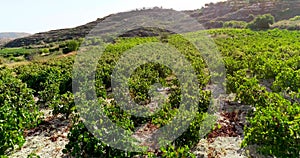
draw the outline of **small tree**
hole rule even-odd
[[[70,52],[75,51],[79,49],[79,42],[75,41],[76,40],[72,40],[68,42],[67,43],[66,45],[67,47],[63,49],[63,53],[66,54]]]
[[[247,28],[254,30],[260,30],[269,29],[270,27],[270,25],[274,24],[275,21],[273,16],[270,14],[266,14],[258,16],[254,19],[254,20],[247,25]]]

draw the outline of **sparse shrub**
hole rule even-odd
[[[249,19],[251,21],[255,19],[255,16],[252,14],[251,14],[246,18]]]
[[[208,23],[209,27],[210,28],[222,28],[223,26],[223,21],[209,21],[209,25]]]
[[[300,16],[296,16],[292,18],[291,18],[288,20],[282,20],[277,22],[270,27],[274,28],[284,29],[291,30],[299,30],[300,28]]]
[[[247,25],[247,23],[243,21],[228,21],[223,24],[223,28],[245,28]]]
[[[295,17],[288,19],[291,21],[296,21],[300,20],[300,16],[295,16]]]
[[[21,57],[14,57],[11,59],[15,62],[25,61],[23,60],[25,60],[23,56],[19,56]]]
[[[297,30],[297,25],[291,25],[287,27],[287,30]]]
[[[166,43],[168,42],[168,34],[166,33],[162,33],[160,36],[160,38],[161,42]]]

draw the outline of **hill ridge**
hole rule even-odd
[[[222,27],[221,23],[232,20],[249,22],[253,20],[255,16],[268,13],[272,14],[275,18],[276,21],[288,19],[300,14],[300,0],[284,1],[270,1],[272,0],[261,2],[248,2],[244,0],[229,0],[224,2],[212,3],[207,4],[200,9],[187,11],[181,11],[198,20],[204,27],[208,29],[213,28],[217,28]],[[77,27],[65,29],[53,30],[46,32],[38,33],[28,37],[16,39],[7,43],[4,47],[18,47],[48,43],[81,38],[85,37],[98,23],[104,21],[108,17],[119,14],[124,14],[122,13],[115,13],[107,16]],[[143,10],[135,10],[129,12],[140,11],[147,11],[148,9]],[[152,9],[159,9],[157,6]],[[217,21],[222,21],[220,23]]]

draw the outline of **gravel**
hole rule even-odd
[[[64,157],[62,150],[69,141],[68,141],[67,137],[70,127],[70,121],[65,119],[62,115],[54,116],[51,113],[53,112],[50,110],[42,110],[40,111],[44,113],[44,121],[37,127],[33,129],[29,130],[25,132],[26,137],[26,141],[22,148],[17,150],[13,151],[9,157],[14,158],[27,158],[29,154],[33,154],[42,158],[49,158]]]

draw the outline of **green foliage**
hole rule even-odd
[[[221,35],[224,38],[216,38],[216,42],[220,47],[220,51],[225,57],[227,76],[227,89],[228,93],[236,93],[236,99],[244,104],[253,106],[254,111],[249,113],[248,120],[249,124],[247,124],[244,131],[245,137],[243,143],[243,147],[250,145],[258,145],[261,152],[267,155],[272,155],[278,157],[299,157],[299,130],[299,107],[299,76],[300,60],[299,55],[300,42],[297,40],[300,34],[296,31],[274,30],[255,32],[248,30],[228,30],[211,30],[210,32],[217,37]],[[270,82],[270,87],[265,87],[263,83],[267,81]],[[268,91],[273,90],[273,92]]]
[[[209,26],[212,28],[222,28],[224,24],[223,21],[216,21],[212,20],[213,21],[209,21],[208,27]]]
[[[47,103],[49,102],[54,98],[56,94],[59,94],[59,83],[55,82],[55,79],[54,81],[50,79],[46,78],[48,79],[43,83],[41,83],[41,86],[45,87],[45,89],[41,91],[38,92],[40,101],[45,102],[43,103]]]
[[[300,69],[298,70],[294,70],[290,68],[285,68],[284,70],[277,75],[275,80],[273,84],[273,90],[277,92],[288,90],[288,91],[292,91],[296,92],[299,89],[300,85]]]
[[[18,62],[26,60],[24,58],[24,57],[20,56],[21,57],[10,57],[9,60],[11,61]]]
[[[300,32],[274,29],[266,31],[252,31],[248,29],[220,29],[204,31],[209,33],[218,46],[220,52],[224,58],[227,76],[226,81],[227,93],[236,93],[236,100],[244,104],[252,106],[254,110],[248,114],[248,123],[245,128],[245,139],[242,143],[244,147],[255,144],[259,145],[260,151],[265,154],[280,157],[299,157],[299,123],[299,116],[300,110],[299,105],[300,87],[299,83],[300,55]],[[1,70],[2,77],[0,86],[1,96],[19,104],[8,103],[0,104],[3,109],[8,107],[8,111],[0,110],[0,117],[4,116],[9,118],[16,115],[11,105],[29,106],[33,105],[32,96],[33,92],[22,83],[20,79],[35,91],[34,95],[38,96],[41,101],[54,109],[54,114],[63,113],[66,117],[73,116],[73,125],[68,136],[70,141],[66,146],[63,152],[78,157],[130,157],[138,155],[147,155],[151,157],[159,156],[164,157],[195,157],[190,152],[190,148],[196,144],[200,138],[199,133],[202,121],[208,117],[206,113],[210,103],[211,91],[199,90],[200,98],[198,105],[199,110],[186,131],[166,148],[162,148],[155,153],[131,153],[118,150],[99,140],[90,133],[83,122],[74,113],[79,109],[75,109],[74,99],[81,97],[89,99],[89,95],[78,93],[81,91],[88,92],[92,89],[81,89],[74,87],[75,95],[71,94],[73,84],[86,84],[83,71],[73,75],[79,80],[71,81],[74,58],[65,58],[57,60],[52,60],[45,63],[35,63],[19,67],[13,70],[16,76],[12,76],[10,72]],[[147,103],[151,101],[151,97],[148,93],[153,87],[153,83],[159,83],[164,87],[170,87],[170,93],[167,100],[159,111],[152,116],[145,118],[133,116],[123,110],[116,101],[108,99],[116,97],[106,92],[111,86],[111,75],[118,61],[125,51],[143,43],[164,41],[173,46],[188,59],[196,72],[200,90],[210,83],[211,76],[220,74],[208,74],[207,65],[202,58],[211,54],[201,54],[187,41],[179,35],[170,35],[162,38],[157,37],[145,38],[122,38],[116,39],[114,44],[108,44],[104,53],[98,61],[94,85],[99,104],[95,111],[84,111],[92,118],[96,118],[100,109],[112,122],[126,130],[133,132],[141,125],[148,123],[155,127],[161,127],[169,123],[178,112],[181,99],[181,93],[180,84],[175,74],[166,66],[156,63],[148,63],[137,68],[128,80],[130,93],[136,103]],[[204,32],[200,31],[188,34],[194,42],[201,43],[203,39],[193,38],[195,34]],[[86,41],[86,45],[95,45],[103,41],[94,39]],[[13,144],[19,144],[23,142],[21,138]],[[81,103],[85,106],[90,106],[91,102]],[[14,119],[6,125],[16,124]],[[67,43],[61,44],[61,48],[67,47]],[[273,21],[265,15],[260,20],[264,18]],[[101,123],[100,119],[92,123]],[[260,25],[259,21],[257,17],[256,23]],[[4,138],[8,138],[0,135],[0,139]],[[1,121],[0,128],[4,127]],[[264,85],[267,80],[269,85]],[[100,129],[109,131],[111,129]],[[30,112],[26,111],[25,116]],[[10,126],[10,130],[15,130]],[[22,99],[18,102],[19,97]]]
[[[40,156],[35,153],[32,153],[28,155],[27,158],[40,158]]]
[[[154,83],[159,83],[164,87],[172,87],[174,88],[171,93],[168,101],[162,105],[162,108],[155,114],[146,118],[143,118],[132,116],[118,106],[123,103],[112,101],[108,102],[102,101],[97,109],[102,109],[107,117],[114,123],[126,130],[133,132],[142,124],[149,122],[154,126],[161,127],[169,123],[178,112],[178,106],[180,102],[180,88],[175,88],[180,86],[177,79],[166,80],[167,77],[174,76],[173,72],[167,67],[158,63],[149,63],[139,66],[130,77],[128,81],[130,93],[133,99],[137,103],[147,104],[151,101],[151,97],[148,93]],[[73,127],[68,137],[70,141],[63,152],[78,156],[86,155],[93,157],[106,157],[110,156],[125,157],[132,155],[144,155],[148,153],[130,153],[117,150],[98,140],[84,127],[83,123],[75,119]],[[152,37],[150,38],[141,38],[117,39],[116,43],[108,45],[98,64],[95,84],[97,85],[96,89],[98,100],[106,100],[106,90],[102,87],[111,88],[111,76],[116,64],[123,52],[137,45],[149,42],[157,42],[159,37]],[[174,142],[175,145],[161,150],[164,150],[163,157],[169,157],[170,155],[185,156],[192,156],[192,154],[188,152],[190,146],[195,145],[200,138],[199,132],[201,124],[204,118],[204,115],[210,102],[209,101],[210,95],[201,91],[201,102],[199,99],[199,111],[197,111],[195,119],[190,124],[190,126],[184,134]],[[205,65],[199,53],[195,48],[187,49],[191,44],[180,36],[171,36],[165,40],[179,49],[190,60],[197,71],[197,77],[204,86],[208,81],[202,72]],[[97,111],[90,112],[86,111],[89,117],[96,117]],[[81,83],[76,84],[85,84],[81,74],[76,74],[76,78],[82,79]],[[92,123],[98,124],[99,120]],[[102,130],[111,130],[103,128]],[[82,96],[80,93],[76,95]],[[82,95],[84,97],[90,97]]]
[[[40,52],[45,54],[50,53],[49,49],[47,48],[45,48],[41,50],[42,51]]]
[[[1,49],[0,52],[0,56],[7,58],[10,57],[14,57],[25,56],[27,55],[36,53],[39,50],[33,49],[17,48],[4,48],[6,49]]]
[[[103,143],[92,135],[85,126],[82,121],[79,121],[74,118],[74,122],[76,122],[71,129],[69,134],[68,135],[69,140],[70,142],[68,143],[63,151],[64,152],[76,157],[92,157],[90,156],[97,157],[131,157],[134,155],[133,153],[125,152],[121,150],[115,149],[104,143]]]
[[[295,16],[295,17],[288,19],[291,21],[296,21],[300,20],[300,16]]]
[[[67,120],[71,114],[76,111],[76,109],[74,101],[74,97],[72,93],[70,92],[65,93],[67,94],[59,95],[55,96],[51,101],[50,105],[53,109],[53,114],[55,115],[60,114],[64,114],[66,116]]]
[[[23,134],[24,130],[36,126],[38,122],[38,111],[37,107],[34,102],[33,97],[33,91],[18,79],[13,76],[11,71],[1,69],[0,72],[0,132],[0,155],[4,155],[7,150],[13,148],[17,144],[20,148],[25,141]]]
[[[247,22],[241,21],[226,21],[225,23],[224,21],[223,28],[246,28],[247,24]]]
[[[289,30],[300,30],[300,16],[295,16],[295,17],[288,20],[283,20],[279,21],[272,25],[272,28],[286,29]]]
[[[293,104],[278,94],[274,93],[264,93],[264,98],[263,102],[256,102],[256,108],[250,120],[249,118],[249,126],[245,128],[245,138],[243,142],[243,146],[246,146],[248,144],[255,144],[259,145],[260,151],[266,154],[275,155],[278,157],[299,157],[300,141],[299,137],[300,135],[300,119],[299,115],[300,111],[300,106],[299,102]]]
[[[247,25],[247,28],[254,30],[262,30],[269,29],[271,24],[272,25],[275,22],[274,17],[270,14],[266,14],[262,15],[255,17],[255,19]]]
[[[66,54],[71,52],[76,51],[79,49],[80,43],[79,42],[75,40],[70,40],[72,41],[68,41],[66,44],[66,48],[63,49],[63,53]]]
[[[190,148],[187,146],[182,147],[175,149],[174,146],[168,146],[167,148],[163,148],[161,149],[162,151],[162,156],[160,157],[165,158],[169,158],[173,157],[180,158],[196,158],[196,156],[192,153],[190,152]]]
[[[43,64],[37,63],[33,63],[31,64],[18,67],[15,70],[17,77],[27,84],[29,87],[35,90],[35,95],[38,95],[41,102],[46,103],[47,103],[53,99],[57,94],[63,94],[67,92],[68,91],[72,91],[72,86],[71,82],[72,74],[72,69],[73,59],[71,58],[68,58],[58,61],[53,60]]]
[[[221,53],[225,56],[224,58],[227,74],[227,87],[228,93],[232,92],[237,94],[237,100],[241,101],[242,103],[255,106],[256,110],[251,113],[248,118],[249,124],[245,128],[245,138],[243,145],[259,144],[263,153],[277,156],[278,157],[295,157],[299,151],[297,145],[299,132],[299,115],[297,98],[299,91],[298,79],[299,75],[300,62],[299,53],[300,44],[298,40],[299,32],[291,32],[276,30],[254,32],[249,30],[229,29],[224,30],[212,30],[208,31],[215,39]],[[182,91],[174,86],[171,90],[169,102],[164,104],[162,109],[150,118],[140,118],[131,116],[119,108],[115,102],[107,103],[102,102],[105,113],[113,122],[127,130],[133,131],[138,125],[151,121],[152,124],[159,127],[166,125],[176,114],[180,99],[179,95]],[[71,141],[66,147],[65,152],[77,156],[130,156],[138,154],[154,155],[150,153],[128,153],[114,149],[92,136],[81,121],[74,119],[74,125],[68,137]],[[115,44],[108,45],[104,54],[100,60],[97,69],[95,82],[97,94],[99,98],[107,99],[106,92],[106,88],[111,87],[110,78],[115,65],[124,51],[128,50],[138,44],[160,40],[155,38],[131,38],[129,39],[118,39]],[[178,81],[175,79],[170,82],[165,82],[165,77],[172,75],[172,73],[161,65],[153,63],[140,66],[130,78],[130,86],[131,92],[137,102],[149,101],[148,91],[151,87],[150,85],[157,82],[165,86],[177,85],[178,87]],[[202,113],[206,111],[209,104],[210,92],[200,91],[201,100],[199,102],[200,111],[195,118],[186,132],[172,143],[174,144],[163,150],[166,157],[175,155],[186,154],[188,150],[185,146],[192,147],[199,139],[199,130],[201,123],[206,116]],[[202,59],[196,56],[196,52],[192,47],[187,48],[189,44],[177,35],[171,35],[165,42],[172,44],[189,59],[197,72],[201,87],[205,85],[209,82],[209,77],[202,71],[205,66]],[[58,113],[72,113],[71,106],[67,103],[73,98],[69,95],[60,96],[55,94],[53,103],[59,102],[54,107]],[[272,88],[274,93],[267,92],[266,88],[259,83],[264,80],[274,80]],[[39,83],[46,83],[47,80],[59,81],[53,77],[46,77]],[[283,128],[278,128],[276,122],[269,121],[274,116]],[[59,90],[61,91],[61,86],[68,82],[59,82]],[[57,76],[64,76],[63,73],[53,73]],[[150,76],[147,80],[143,80],[142,76]],[[287,148],[278,149],[277,147],[287,146]],[[58,65],[51,63],[52,68]],[[291,98],[286,100],[283,96]],[[63,99],[63,104],[58,101]],[[54,92],[58,93],[65,94],[60,92]],[[285,92],[283,95],[281,91]]]

